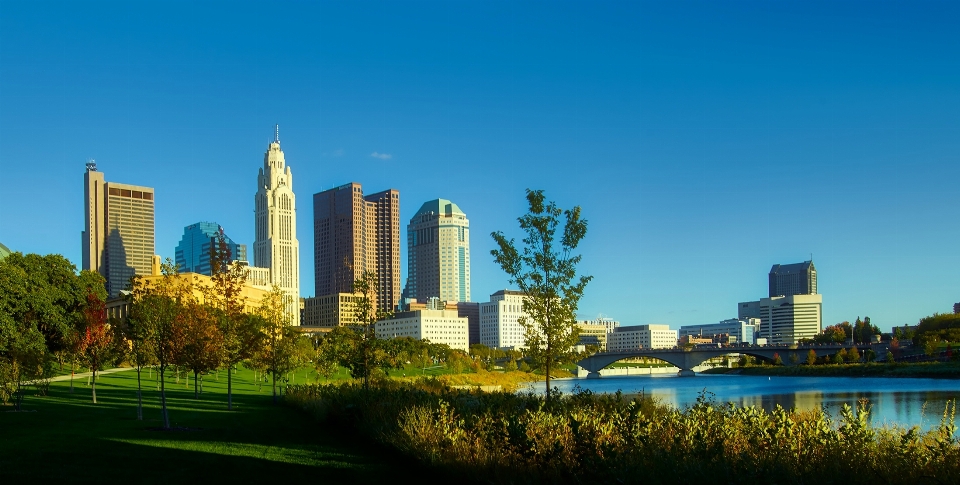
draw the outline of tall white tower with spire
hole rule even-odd
[[[296,211],[295,195],[292,188],[292,174],[289,166],[285,165],[284,154],[280,147],[279,136],[279,128],[277,124],[274,141],[270,143],[264,157],[263,166],[258,173],[258,188],[255,198],[255,236],[253,261],[255,268],[251,268],[253,273],[262,275],[258,283],[272,286],[277,284],[290,298],[286,307],[290,325],[299,325],[299,245],[296,235]]]

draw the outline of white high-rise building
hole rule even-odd
[[[490,302],[481,302],[479,306],[480,320],[480,343],[492,348],[525,348],[525,330],[518,320],[522,316],[530,317],[523,310],[523,302],[526,297],[522,292],[511,290],[501,290],[490,296]]]
[[[266,283],[270,286],[277,285],[288,295],[287,311],[290,325],[298,325],[300,320],[299,309],[300,294],[299,285],[299,245],[296,235],[296,208],[295,197],[292,187],[292,174],[289,166],[285,165],[284,155],[280,147],[277,127],[274,141],[270,143],[264,157],[263,166],[258,173],[258,188],[255,198],[255,236],[252,274],[266,276],[268,270],[269,279],[257,283]]]
[[[424,301],[432,297],[437,297],[444,302],[467,302],[471,300],[470,278],[469,221],[456,204],[444,199],[436,199],[423,204],[419,210],[411,219],[407,227],[408,257],[408,275],[403,298]]]

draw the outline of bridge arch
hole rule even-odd
[[[636,349],[620,352],[603,352],[595,354],[580,361],[577,365],[590,372],[590,377],[599,377],[599,371],[620,360],[639,357],[654,358],[672,364],[680,369],[679,375],[694,375],[692,369],[708,359],[729,354],[742,354],[766,360],[774,360],[778,354],[783,365],[794,365],[790,358],[791,353],[795,353],[797,357],[797,363],[804,361],[809,348],[793,346],[779,346],[745,347],[702,348],[686,349],[677,348],[671,349]],[[831,348],[819,347],[818,351],[836,351]]]

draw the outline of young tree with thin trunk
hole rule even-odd
[[[371,272],[365,272],[354,283],[353,288],[355,297],[355,312],[359,331],[353,333],[352,352],[344,356],[343,365],[350,369],[351,376],[357,379],[361,379],[365,390],[369,390],[370,377],[375,369],[389,369],[395,365],[395,360],[389,355],[383,342],[377,340],[375,333],[376,322],[391,317],[392,312],[374,308],[373,302],[376,301],[376,289],[373,283],[376,279],[376,275]]]
[[[143,421],[142,392],[142,369],[155,364],[156,360],[152,348],[153,340],[149,334],[150,329],[134,319],[128,318],[126,320],[118,322],[119,336],[126,348],[126,360],[137,371],[137,419]]]
[[[297,329],[287,324],[287,316],[285,311],[289,297],[282,289],[275,285],[272,290],[261,302],[259,314],[263,321],[263,345],[256,358],[260,361],[259,366],[272,376],[272,384],[273,402],[277,403],[277,378],[282,379],[285,374],[297,368],[301,363],[299,359],[298,340],[301,336]]]
[[[199,398],[199,384],[200,375],[217,368],[221,362],[223,343],[223,339],[217,324],[217,318],[211,313],[215,310],[195,301],[190,301],[184,306],[182,314],[183,318],[182,324],[183,338],[181,346],[177,356],[177,364],[193,372],[194,378],[194,399]]]
[[[92,292],[87,296],[87,306],[84,311],[86,325],[80,345],[80,353],[92,374],[92,403],[97,404],[96,389],[97,373],[101,370],[104,363],[110,358],[113,342],[113,335],[107,323],[105,302]]]
[[[509,276],[511,284],[516,284],[524,295],[523,310],[526,315],[518,320],[524,328],[528,355],[533,361],[543,365],[546,381],[546,401],[549,405],[551,399],[550,374],[554,367],[569,359],[573,347],[578,342],[579,332],[575,325],[577,305],[592,276],[576,276],[576,266],[581,262],[581,256],[573,253],[586,233],[587,221],[581,218],[581,208],[577,206],[570,210],[562,210],[553,202],[546,202],[543,190],[526,190],[529,212],[518,219],[521,229],[526,233],[522,252],[518,251],[512,238],[508,240],[500,231],[491,234],[499,248],[491,251],[496,261]],[[563,217],[565,222],[558,241],[557,233]]]
[[[169,259],[161,266],[163,277],[153,284],[139,277],[134,278],[130,319],[143,328],[143,335],[152,351],[156,364],[160,386],[161,408],[163,428],[171,428],[165,393],[165,374],[168,368],[175,363],[178,350],[178,338],[183,302],[188,299],[186,290],[179,280],[179,273],[175,264]]]
[[[208,303],[220,310],[217,314],[217,326],[222,337],[222,360],[228,371],[227,384],[227,408],[232,411],[232,370],[241,362],[252,357],[260,348],[264,334],[256,324],[261,320],[249,318],[246,314],[243,292],[249,273],[249,268],[233,261],[233,256],[221,228],[216,236],[211,239],[210,257],[212,286],[204,290]]]

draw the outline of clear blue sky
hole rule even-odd
[[[233,239],[252,246],[256,174],[276,122],[297,193],[302,294],[313,295],[312,193],[355,180],[369,192],[398,188],[403,226],[424,201],[440,197],[454,200],[471,219],[473,298],[479,302],[508,283],[489,255],[492,230],[520,238],[515,219],[524,212],[524,188],[541,188],[562,207],[581,205],[589,224],[581,270],[595,277],[579,307],[583,318],[603,313],[627,324],[664,323],[674,326],[713,322],[736,315],[736,303],[766,296],[769,266],[815,258],[826,325],[867,315],[883,329],[949,310],[960,294],[960,4],[925,2],[536,2],[179,2],[1,2],[0,12],[0,242],[23,252],[61,253],[79,265],[84,161],[93,157],[108,180],[156,187],[157,253],[171,258],[184,226],[202,220],[219,222]]]

